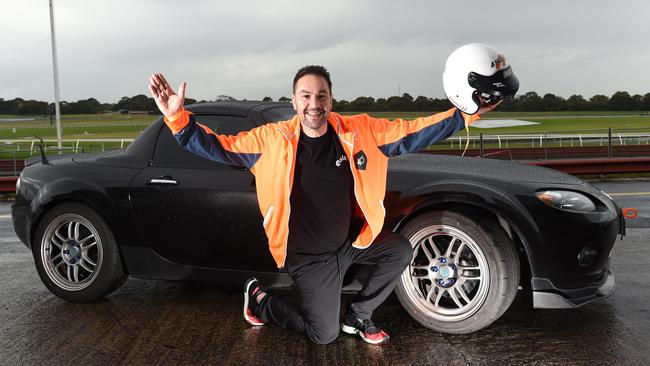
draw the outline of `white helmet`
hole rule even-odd
[[[484,103],[493,104],[506,97],[514,97],[519,87],[519,81],[513,72],[502,53],[488,45],[475,43],[462,46],[451,53],[446,62],[443,74],[443,84],[447,98],[458,108],[469,115],[474,114],[479,110],[482,98]]]

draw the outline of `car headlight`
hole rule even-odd
[[[584,195],[573,191],[560,191],[562,190],[552,191],[549,190],[536,193],[537,198],[548,205],[557,208],[566,210],[587,212],[596,210],[596,206],[591,199]]]

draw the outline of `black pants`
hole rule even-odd
[[[355,263],[371,266],[371,275],[367,283],[350,305],[351,310],[361,319],[370,319],[372,313],[388,296],[393,289],[396,281],[412,258],[412,249],[408,240],[398,234],[387,231],[381,233],[372,245],[365,249],[356,249],[348,242],[340,248],[338,252],[323,256],[313,257],[287,258],[286,267],[293,280],[301,304],[300,309],[295,309],[276,295],[268,295],[262,300],[258,310],[263,321],[274,323],[286,329],[306,334],[309,339],[316,343],[326,344],[335,340],[340,332],[339,315],[343,277],[349,267]]]

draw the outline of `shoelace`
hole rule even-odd
[[[361,321],[363,328],[364,332],[370,334],[375,334],[380,332],[380,331],[374,324],[371,320],[363,320]]]

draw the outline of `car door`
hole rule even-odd
[[[256,197],[254,177],[248,169],[221,164],[205,159],[182,148],[174,138],[169,129],[163,126],[159,133],[152,161],[133,181],[130,194],[134,214],[147,245],[159,255],[174,263],[211,268],[262,271],[274,271],[276,266],[269,252]],[[232,134],[253,128],[254,124],[245,117],[222,115],[197,115],[197,120],[220,134]]]

